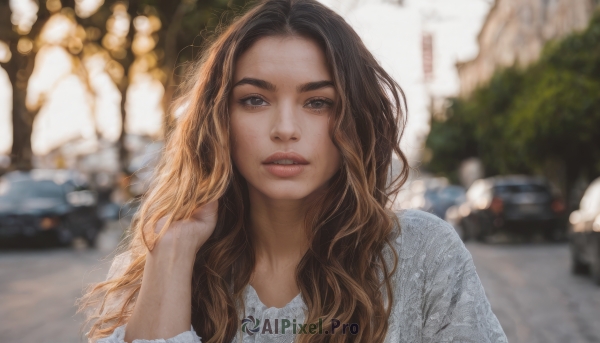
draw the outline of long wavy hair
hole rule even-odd
[[[230,342],[240,330],[244,311],[243,291],[248,283],[255,264],[253,237],[249,234],[248,225],[250,206],[246,181],[232,162],[228,104],[236,59],[256,41],[267,36],[299,36],[314,40],[324,51],[339,97],[330,134],[342,157],[341,169],[331,178],[328,188],[307,211],[304,224],[311,245],[296,268],[296,281],[308,310],[305,323],[316,323],[321,317],[325,331],[333,318],[343,323],[358,323],[360,329],[357,335],[298,335],[299,342],[383,341],[387,333],[393,293],[392,275],[397,268],[398,256],[393,246],[393,232],[399,233],[400,225],[391,205],[408,177],[410,167],[399,145],[406,122],[406,101],[402,89],[378,63],[352,28],[338,14],[314,0],[262,0],[227,27],[221,27],[206,48],[201,58],[194,63],[170,111],[185,108],[166,138],[166,143],[149,189],[143,197],[139,210],[133,218],[124,248],[131,256],[123,271],[103,282],[91,285],[80,301],[80,311],[88,308],[88,322],[94,322],[87,334],[90,340],[110,335],[115,328],[126,323],[132,312],[141,283],[147,253],[166,230],[156,234],[151,230],[162,216],[168,217],[165,229],[172,221],[190,218],[194,209],[215,199],[219,201],[218,222],[212,235],[197,253],[192,278],[192,325],[204,342]],[[402,163],[394,178],[391,172],[394,152]]]

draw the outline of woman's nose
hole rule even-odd
[[[279,103],[279,105],[274,112],[273,126],[271,132],[271,139],[274,140],[287,141],[291,140],[296,141],[300,139],[300,130],[297,115],[294,106],[292,102]]]

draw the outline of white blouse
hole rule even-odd
[[[399,256],[398,267],[392,279],[394,286],[393,306],[385,342],[413,343],[418,342],[508,342],[499,321],[493,313],[473,263],[471,255],[451,225],[438,217],[422,210],[405,209],[397,212],[401,225],[401,234],[397,235],[394,244]],[[246,314],[245,332],[240,329],[231,343],[248,343],[293,342],[300,329],[296,324],[303,323],[306,307],[300,293],[282,308],[268,307],[263,304],[252,286],[248,284],[244,291]],[[189,330],[171,338],[150,340],[136,339],[131,343],[202,343],[192,325]],[[110,336],[97,340],[97,343],[124,343],[125,324],[116,328]],[[118,255],[113,262],[108,278],[128,262],[126,256]],[[316,322],[311,333],[307,324],[302,332],[319,334]],[[345,334],[350,335],[352,327],[347,326]],[[388,251],[385,256],[390,259],[392,253]],[[289,324],[283,334],[284,323]],[[297,333],[292,332],[293,327],[297,327]],[[339,331],[344,323],[340,323]]]

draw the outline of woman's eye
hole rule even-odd
[[[321,110],[330,107],[332,104],[332,102],[328,100],[324,99],[315,99],[313,100],[312,100],[307,103],[307,107],[309,107],[311,109],[317,110]]]
[[[263,106],[267,104],[266,101],[259,97],[250,97],[242,99],[242,104],[249,106]]]

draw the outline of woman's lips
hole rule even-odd
[[[295,152],[291,151],[285,152],[279,151],[272,154],[268,157],[262,162],[266,164],[275,162],[279,160],[292,160],[294,163],[299,164],[308,164],[308,161],[301,155]]]
[[[266,170],[275,176],[280,177],[292,177],[297,175],[303,172],[306,165],[304,164],[278,164],[270,163],[268,164],[263,164]]]

